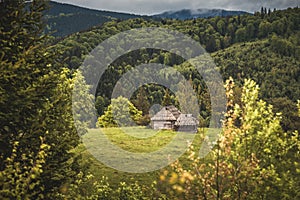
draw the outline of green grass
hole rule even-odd
[[[132,183],[136,181],[144,185],[150,185],[154,181],[158,179],[161,170],[145,173],[128,173],[116,170],[106,166],[95,158],[90,152],[94,148],[96,148],[99,143],[101,132],[105,134],[108,139],[115,145],[129,152],[142,153],[146,153],[153,152],[162,148],[174,140],[175,137],[179,137],[179,139],[185,139],[187,135],[191,136],[192,133],[180,133],[169,131],[157,131],[143,127],[127,127],[122,129],[118,128],[92,129],[90,129],[88,133],[83,138],[85,145],[81,144],[76,150],[76,154],[81,154],[83,159],[83,163],[87,163],[90,167],[89,170],[95,175],[96,179],[100,179],[104,176],[108,177],[110,185],[113,187],[117,187],[120,182],[125,182]],[[200,146],[201,142],[201,133],[196,133],[193,142],[194,146]],[[106,148],[93,154],[95,155],[108,154],[111,152],[106,152]],[[176,143],[171,149],[171,151],[176,151],[179,146]],[[186,160],[187,155],[183,154],[180,159]],[[181,142],[182,144],[187,145],[187,143]],[[114,157],[113,153],[111,156]]]
[[[123,149],[131,152],[142,153],[152,152],[157,150],[164,146],[171,141],[176,134],[176,132],[170,131],[160,131],[158,132],[152,129],[148,129],[143,127],[125,127],[121,128],[111,128],[101,129],[101,130],[110,140],[114,144],[122,148]],[[100,129],[90,129],[88,136],[87,134],[84,138],[97,138],[97,136],[100,132]],[[132,135],[139,135],[139,138],[131,136]]]

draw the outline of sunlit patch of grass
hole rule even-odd
[[[184,136],[184,134],[193,134],[195,133],[176,133],[178,132],[163,130],[165,131],[158,131],[154,130],[144,127],[126,127],[121,129],[117,128],[90,129],[88,133],[84,136],[84,139],[89,141],[88,148],[98,145],[98,141],[100,132],[101,130],[113,144],[127,151],[139,153],[143,153],[152,152],[158,150],[162,148],[168,144],[179,134],[179,137]],[[160,170],[152,172],[136,174],[119,171],[108,167],[99,161],[90,154],[89,150],[82,144],[74,151],[82,156],[83,162],[88,164],[91,172],[95,175],[96,179],[101,179],[102,176],[105,176],[109,178],[109,181],[112,187],[116,187],[121,182],[127,182],[132,183],[137,181],[145,185],[150,185],[153,181],[158,180]],[[200,146],[203,138],[203,133],[196,133],[193,142],[193,144],[196,148]],[[187,155],[185,152],[180,158],[183,162],[187,162]],[[108,153],[104,148],[103,152],[99,152],[99,154]],[[131,136],[132,135],[139,135],[139,138]],[[184,140],[183,145],[188,145]],[[201,129],[201,131],[205,131],[208,129]],[[174,152],[176,149],[176,144],[174,147]]]
[[[97,145],[97,139],[99,139],[98,134],[105,134],[110,141],[114,144],[127,151],[139,153],[144,153],[156,151],[172,141],[172,140],[177,133],[176,132],[164,130],[165,131],[158,131],[150,129],[143,127],[125,127],[121,128],[115,128],[93,129],[89,130],[88,134],[84,136],[86,140],[93,142]],[[139,135],[139,137],[134,137],[131,135]],[[89,144],[89,146],[93,146],[93,144]]]

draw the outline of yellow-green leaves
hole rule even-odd
[[[50,146],[42,142],[44,138],[41,138],[41,144],[39,150],[36,154],[32,153],[28,155],[28,154],[21,154],[21,160],[18,159],[18,152],[23,150],[19,146],[19,142],[17,141],[13,143],[13,147],[11,156],[5,159],[6,168],[0,172],[0,199],[28,199],[33,198],[36,194],[34,190],[36,187],[43,188],[40,184],[40,175],[43,171],[42,169],[45,162],[45,157],[47,156],[47,152]]]
[[[253,80],[245,80],[245,84],[243,88],[241,104],[234,104],[234,95],[233,90],[234,84],[233,80],[227,80],[226,85],[228,104],[228,109],[222,135],[212,151],[206,158],[202,159],[196,158],[194,147],[189,148],[189,157],[190,162],[184,166],[181,162],[177,161],[172,166],[172,172],[166,171],[161,175],[160,181],[165,184],[169,185],[166,190],[175,199],[280,199],[289,199],[300,195],[300,191],[296,189],[300,182],[299,174],[300,170],[299,160],[300,156],[300,145],[298,133],[284,133],[280,125],[281,115],[273,112],[272,107],[259,98],[259,87]],[[183,183],[181,180],[188,180],[183,177],[194,177]]]
[[[298,112],[299,118],[300,116],[300,100],[297,101]]]

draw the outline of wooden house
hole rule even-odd
[[[178,118],[176,122],[175,123],[176,130],[182,132],[197,132],[198,127],[199,123],[199,122],[196,118],[191,115],[193,114],[181,114]]]
[[[179,110],[174,106],[165,106],[154,116],[151,119],[151,124],[153,129],[158,129],[163,130],[161,129],[168,130],[174,130],[175,128],[175,123],[180,115],[181,114]]]
[[[197,132],[197,128],[199,123],[197,119],[195,118],[190,114],[183,114],[174,106],[165,106],[155,115],[151,118],[151,125],[153,129],[160,130],[174,130],[184,132]]]

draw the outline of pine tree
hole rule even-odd
[[[53,199],[58,192],[60,187],[68,182],[71,182],[78,170],[78,166],[75,159],[70,151],[79,143],[78,136],[74,126],[71,105],[71,96],[72,86],[66,71],[62,69],[60,63],[57,62],[54,52],[46,41],[46,37],[42,35],[43,30],[42,13],[46,8],[46,1],[38,0],[34,0],[30,4],[26,4],[24,0],[14,1],[2,0],[0,3],[0,10],[1,14],[0,23],[0,69],[1,67],[0,82],[0,171],[3,172],[12,167],[14,175],[22,178],[22,174],[36,162],[40,163],[38,169],[41,173],[34,175],[37,185],[33,188],[30,184],[22,197],[15,196],[16,192],[3,197],[13,199],[26,197],[31,199],[42,198]],[[45,157],[38,156],[45,151],[40,149],[43,144],[49,146],[50,149]],[[7,160],[13,157],[15,162],[20,164],[12,166]],[[22,187],[19,185],[14,185],[10,182],[0,182],[11,187]],[[0,186],[1,194],[4,188]],[[11,190],[6,187],[6,191]]]
[[[164,97],[163,96],[162,106],[167,106],[172,105],[172,99],[170,93],[168,89],[166,89]]]
[[[0,39],[1,59],[4,60],[8,60],[13,62],[14,64],[18,59],[17,55],[27,50],[41,41],[42,37],[41,34],[44,28],[43,17],[42,11],[46,9],[47,7],[46,1],[40,0],[33,0],[31,4],[26,4],[24,0],[10,1],[12,0],[0,0],[0,10],[1,16],[0,21],[1,29],[1,41]]]
[[[150,104],[147,97],[147,94],[144,88],[142,87],[141,86],[139,90],[136,98],[133,102],[133,103],[137,109],[143,112],[143,116],[147,115],[149,114]]]

